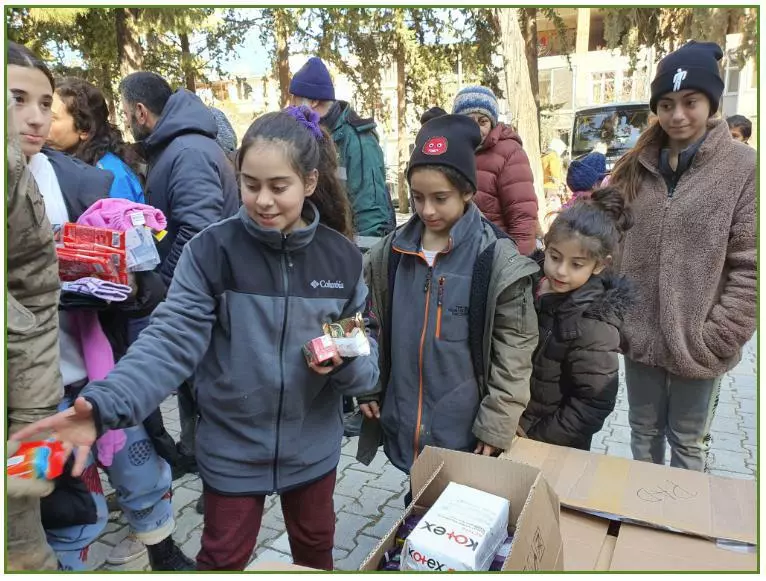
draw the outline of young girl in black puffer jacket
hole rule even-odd
[[[623,232],[631,226],[632,218],[620,192],[612,187],[594,191],[590,200],[580,200],[557,216],[545,238],[543,275],[536,285],[535,304],[538,316],[539,342],[533,358],[534,367],[531,379],[531,399],[520,421],[520,435],[547,443],[589,450],[593,435],[600,431],[605,420],[614,408],[618,389],[618,357],[623,314],[630,303],[632,292],[627,280],[609,272]],[[538,251],[538,261],[542,263],[543,253]]]

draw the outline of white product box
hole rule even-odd
[[[508,500],[455,482],[450,482],[405,541],[402,551],[401,571],[487,571],[498,549],[507,536],[510,504]]]

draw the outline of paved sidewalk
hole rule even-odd
[[[355,570],[392,526],[403,510],[403,501],[408,479],[387,461],[381,451],[369,468],[355,461],[356,439],[344,438],[335,494],[336,526],[335,567],[341,570]],[[742,361],[723,381],[720,401],[713,427],[713,475],[750,479],[755,477],[756,455],[756,338],[745,347]],[[175,482],[173,502],[177,524],[174,537],[188,556],[194,558],[199,550],[203,516],[196,513],[194,506],[202,489],[199,477],[188,475]],[[274,561],[291,562],[288,540],[277,496],[267,498],[265,515],[254,557],[256,561]],[[624,377],[621,369],[621,385],[615,412],[611,414],[602,431],[594,438],[593,451],[630,458],[630,435]],[[121,567],[106,567],[104,563],[109,551],[129,533],[123,516],[114,512],[105,534],[92,548],[89,557],[92,568],[127,571],[149,569],[146,556]],[[170,398],[161,406],[169,432],[177,439],[180,429],[175,398]]]

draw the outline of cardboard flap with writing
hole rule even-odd
[[[411,472],[412,487],[414,492],[422,490],[428,479],[432,477],[433,471],[438,469],[436,476],[425,489],[418,504],[425,506],[432,506],[451,480],[504,498],[526,498],[529,490],[534,484],[539,474],[538,470],[521,464],[517,465],[511,470],[496,458],[426,446],[413,465]],[[517,522],[523,507],[517,503],[511,502],[509,522]],[[549,489],[544,491],[550,501],[551,496],[555,499],[555,494]],[[558,514],[556,514],[556,523],[558,523]]]
[[[674,533],[650,529],[644,527],[622,524],[609,570],[616,571],[692,571],[755,571],[757,567],[757,556],[754,552],[745,554],[718,547],[710,541]]]
[[[614,516],[636,522],[713,539],[725,539],[756,544],[755,482],[715,477],[701,473],[566,448],[520,438],[503,457],[539,468],[560,499],[562,506]]]
[[[553,492],[543,477],[538,473],[518,520],[508,560],[504,563],[503,570],[528,571],[551,571],[560,570],[561,564],[562,543],[559,528],[559,505]]]

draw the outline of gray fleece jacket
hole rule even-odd
[[[166,300],[154,313],[151,323],[105,380],[91,383],[82,393],[94,406],[98,430],[132,426],[146,418],[174,388],[194,372],[196,396],[201,416],[197,432],[196,457],[204,484],[220,493],[236,495],[280,492],[309,483],[332,471],[339,461],[342,432],[342,395],[360,395],[372,390],[378,378],[375,320],[370,320],[372,355],[350,360],[328,377],[309,370],[302,353],[304,343],[320,335],[322,323],[367,311],[367,291],[362,272],[362,256],[355,246],[340,234],[318,223],[316,208],[309,201],[305,204],[311,225],[284,237],[279,231],[261,229],[242,208],[236,216],[207,228],[185,245]]]

